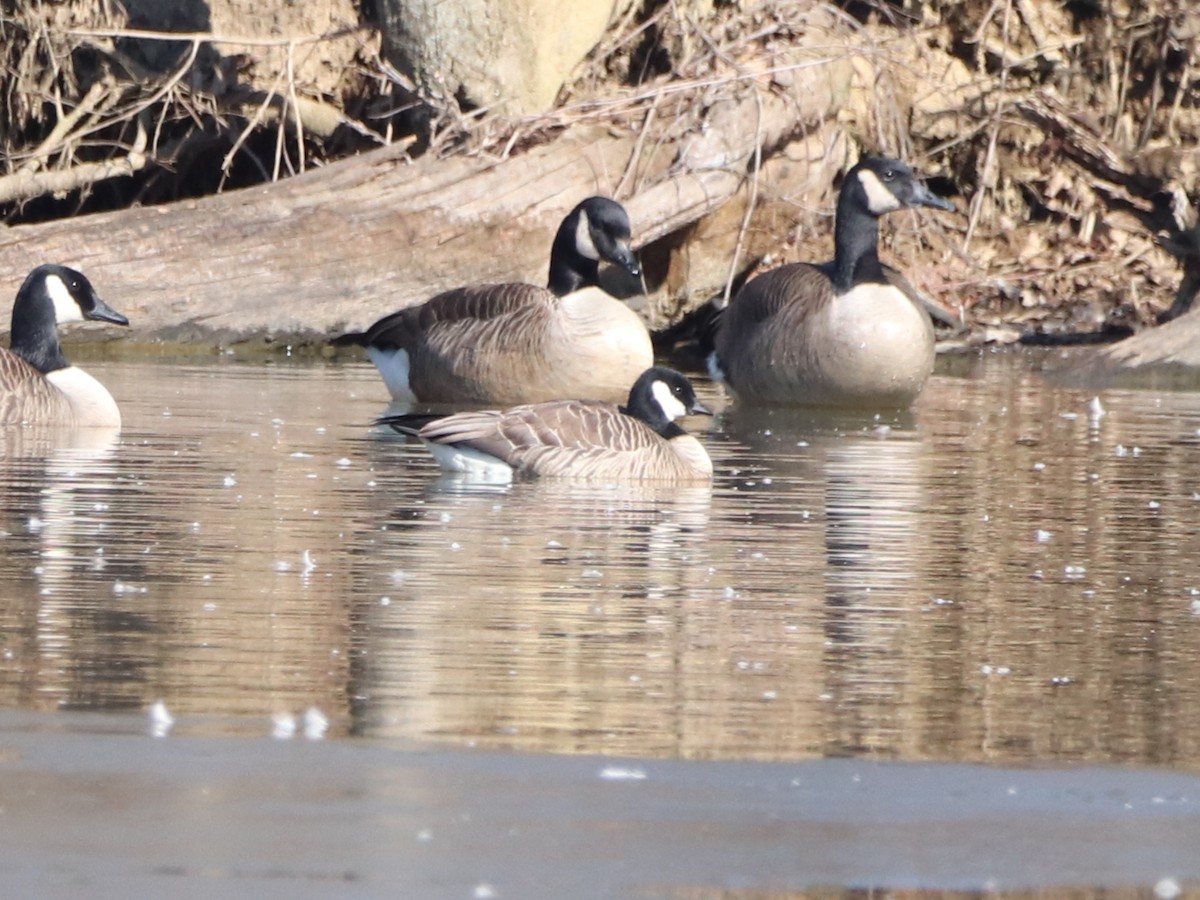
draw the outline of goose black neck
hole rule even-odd
[[[886,281],[878,254],[878,218],[864,208],[864,199],[857,195],[860,189],[856,184],[842,188],[838,203],[835,228],[835,261],[833,279],[835,289],[841,294],[857,284]]]
[[[581,213],[577,212],[562,222],[553,242],[550,259],[548,289],[557,296],[564,296],[583,287],[599,285],[599,265],[598,260],[589,259],[578,252],[576,244],[576,231],[580,224]]]
[[[10,350],[43,374],[71,366],[60,347],[53,305],[42,289],[36,294],[27,293],[27,284],[19,294],[14,305],[11,326]]]

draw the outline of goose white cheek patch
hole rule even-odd
[[[672,421],[687,415],[687,410],[683,403],[676,397],[667,384],[661,381],[654,381],[652,388],[653,396],[666,417]]]
[[[599,254],[592,239],[586,215],[581,215],[576,228],[575,237],[576,250],[582,256],[588,259],[599,260]]]
[[[60,324],[70,322],[84,321],[82,310],[65,283],[59,275],[48,275],[45,281],[46,292],[53,302],[56,322]]]
[[[870,211],[877,216],[899,209],[901,205],[893,193],[882,182],[874,172],[868,169],[859,170],[858,176],[866,194]]]

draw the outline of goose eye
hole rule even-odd
[[[888,181],[894,180],[895,176],[894,170],[888,169],[883,174],[883,180]]]

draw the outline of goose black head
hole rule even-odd
[[[886,278],[878,257],[878,221],[881,216],[899,209],[923,206],[953,210],[953,205],[929,191],[918,179],[911,168],[899,160],[865,155],[845,176],[838,199],[835,232],[835,261],[826,268],[838,293],[848,291],[853,285],[864,282],[886,283]]]
[[[128,319],[113,309],[99,297],[88,279],[81,273],[66,266],[49,264],[35,267],[26,278],[18,292],[13,308],[11,326],[11,349],[44,373],[67,365],[61,351],[57,335],[57,324],[87,320],[102,321],[128,326]]]
[[[560,296],[582,287],[598,284],[598,264],[602,260],[621,266],[633,277],[641,276],[641,268],[630,246],[631,228],[628,214],[620,204],[608,198],[596,196],[584,200],[565,218],[558,231],[552,248],[549,287],[556,294]]]
[[[904,208],[927,206],[951,211],[955,208],[950,202],[932,193],[918,178],[908,165],[898,160],[866,155],[848,174],[842,188],[842,194],[875,217]]]
[[[673,424],[678,418],[691,414],[712,415],[712,411],[700,402],[689,379],[677,371],[666,367],[656,366],[645,371],[632,386],[626,410],[630,414],[640,419],[665,437],[682,431]]]

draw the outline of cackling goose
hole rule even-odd
[[[684,431],[674,420],[689,414],[712,414],[697,398],[689,380],[680,373],[660,366],[646,370],[631,387],[626,407],[600,401],[571,400],[526,404],[504,410],[462,412],[439,418],[409,415],[389,416],[379,421],[400,432],[420,437],[445,471],[465,473],[485,481],[508,482],[515,476],[547,476],[599,481],[640,481],[693,482],[710,480],[714,468],[701,442]]]

